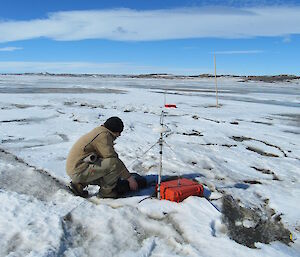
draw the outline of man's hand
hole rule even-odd
[[[135,191],[138,189],[138,185],[134,177],[132,176],[131,176],[127,179],[129,183],[130,190]]]

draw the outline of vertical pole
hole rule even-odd
[[[158,184],[157,197],[160,201],[161,197],[160,190],[161,182],[162,166],[162,149],[163,145],[162,141],[163,143],[162,133],[160,133],[160,138],[159,142],[160,148],[160,166],[158,180]]]
[[[162,153],[163,147],[163,134],[162,130],[161,130],[159,142],[160,148],[160,153],[159,151],[160,157],[160,166],[158,178],[158,182],[157,197],[160,201],[161,198],[160,190],[161,182],[162,166],[162,157],[163,151]],[[163,121],[164,111],[162,111],[161,115],[160,124],[162,128],[161,129],[163,128]]]
[[[216,97],[216,106],[218,109],[218,93],[217,82],[216,67],[216,56],[214,52],[214,60],[215,74],[215,83]]]

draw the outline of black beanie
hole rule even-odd
[[[124,125],[122,121],[119,117],[110,117],[109,120],[108,118],[104,124],[104,128],[105,127],[109,130],[113,132],[117,132],[121,133],[123,131]]]

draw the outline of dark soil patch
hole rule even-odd
[[[285,158],[286,157],[287,157],[286,153],[279,147],[277,146],[264,141],[252,138],[241,136],[232,136],[231,139],[233,139],[235,141],[240,142],[253,140],[254,141],[260,142],[268,146],[273,147],[281,151]],[[253,151],[258,153],[264,156],[275,157],[279,157],[279,156],[274,154],[268,153],[266,153],[259,149],[252,147],[247,147],[247,150]]]
[[[217,123],[221,123],[220,121],[216,120],[209,119],[207,118],[202,118],[205,120],[211,121]],[[222,121],[222,123],[225,123],[225,122]]]
[[[233,145],[225,144],[220,145],[222,146],[230,148],[233,147],[237,147],[237,145]]]
[[[14,138],[4,139],[0,142],[3,143],[10,143],[23,141],[26,139],[23,137],[21,138]]]
[[[222,209],[222,220],[226,225],[228,229],[229,237],[238,243],[246,246],[252,248],[256,248],[255,243],[259,242],[267,244],[273,241],[279,241],[283,243],[288,245],[291,241],[290,237],[291,233],[288,229],[287,230],[281,222],[280,214],[275,216],[273,210],[267,207],[260,207],[266,209],[254,208],[247,208],[240,206],[239,202],[229,195],[225,195],[222,199],[223,206]]]
[[[87,107],[93,109],[97,108],[97,106],[85,103],[81,103],[80,106],[81,107]]]
[[[254,166],[251,166],[251,168],[252,168],[263,173],[264,174],[274,174],[274,172],[272,172],[272,171],[268,169],[258,168]]]
[[[252,166],[250,167],[264,174],[269,174],[273,176],[273,180],[278,180],[278,181],[280,180],[276,174],[272,171],[268,169],[258,168],[254,166]]]
[[[199,145],[206,146],[218,146],[218,144],[214,143],[207,143],[205,144],[201,144]],[[220,146],[231,148],[232,147],[237,147],[237,145],[223,144],[221,145]]]
[[[259,181],[253,180],[244,180],[244,183],[251,184],[263,184]]]
[[[12,120],[6,120],[0,121],[0,122],[5,123],[20,122],[26,122],[29,120],[25,119],[14,119]]]
[[[255,152],[263,156],[270,157],[278,157],[280,156],[271,153],[267,153],[257,148],[251,147],[247,146],[249,147],[246,147],[247,150]]]
[[[253,123],[260,124],[269,125],[270,126],[274,124],[271,123],[259,121],[250,121]]]
[[[248,141],[252,139],[247,137],[241,136],[242,137],[236,136],[232,136],[231,138],[235,141],[239,142]]]
[[[191,130],[193,131],[189,133],[184,133],[186,132],[182,133],[182,135],[191,136],[203,136],[201,133],[201,132],[195,130]]]

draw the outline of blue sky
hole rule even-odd
[[[300,1],[287,0],[283,1],[252,1],[248,0],[240,1],[231,0],[225,1],[171,0],[102,1],[94,0],[2,0],[0,11],[0,73],[33,72],[126,74],[157,73],[166,73],[192,75],[214,72],[213,56],[216,52],[218,74],[255,75],[293,74],[300,75]]]

